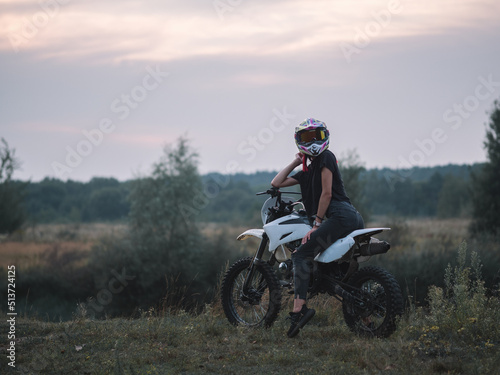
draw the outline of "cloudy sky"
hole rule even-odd
[[[15,178],[37,181],[47,176],[85,181],[95,176],[110,176],[122,180],[149,173],[151,165],[161,157],[163,147],[185,136],[200,156],[199,172],[248,172],[279,169],[291,161],[296,150],[293,138],[294,126],[307,117],[314,117],[326,122],[332,134],[331,148],[340,158],[355,149],[366,168],[424,166],[485,161],[483,145],[485,127],[495,99],[500,99],[500,2],[496,0],[318,0],[314,1],[296,0],[120,0],[0,0],[0,136],[5,138],[23,164]]]

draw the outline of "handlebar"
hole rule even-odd
[[[279,188],[273,187],[265,191],[256,193],[256,195],[269,195],[273,198],[276,198],[276,200],[273,207],[268,208],[270,215],[275,218],[285,216],[283,215],[290,214],[294,210],[294,206],[298,204],[303,204],[300,200],[295,202],[289,198],[284,200],[282,198],[282,194],[301,194],[300,192],[286,191],[280,191]]]
[[[256,195],[263,195],[267,194],[272,196],[270,197],[280,197],[282,193],[289,194],[302,194],[299,192],[285,191],[283,192],[278,189],[280,188],[273,187],[263,192],[256,193]]]
[[[281,193],[279,190],[279,188],[273,187],[271,187],[271,188],[263,192],[256,193],[256,195],[263,195],[267,194],[272,196],[270,197],[275,197],[280,195]]]

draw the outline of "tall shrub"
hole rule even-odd
[[[459,247],[456,265],[449,264],[445,271],[444,288],[434,286],[430,287],[428,296],[430,311],[419,319],[414,320],[415,324],[410,326],[410,330],[415,336],[415,341],[411,346],[427,354],[443,356],[454,353],[460,353],[464,358],[478,356],[490,356],[498,352],[497,346],[500,341],[500,330],[497,323],[500,318],[500,303],[498,297],[488,297],[482,276],[482,265],[477,252],[472,252],[470,258],[470,264],[467,260],[467,245],[464,241]]]
[[[1,137],[0,142],[0,233],[11,233],[21,227],[25,219],[22,204],[22,191],[26,185],[13,184],[12,177],[15,170],[19,168],[20,163],[15,154],[15,150],[10,147],[5,139]],[[21,191],[19,188],[21,185]]]
[[[500,235],[500,215],[498,214],[500,210],[500,180],[499,176],[500,166],[500,101],[495,101],[493,110],[491,114],[484,144],[487,152],[488,161],[478,175],[473,175],[473,222],[471,226],[472,233],[477,236],[482,233],[486,233],[496,235]]]
[[[137,280],[138,286],[146,295],[151,295],[152,299],[160,297],[168,278],[172,278],[181,284],[188,285],[194,281],[197,271],[196,263],[200,255],[200,231],[196,223],[196,218],[185,219],[179,209],[179,203],[189,204],[202,190],[201,180],[197,168],[197,154],[191,151],[187,144],[187,140],[182,138],[176,147],[165,147],[163,157],[154,166],[151,176],[138,179],[132,183],[130,197],[130,211],[129,215],[131,242],[135,267],[139,276]]]

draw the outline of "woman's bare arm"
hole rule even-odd
[[[325,167],[323,167],[321,171],[322,190],[320,198],[316,215],[319,217],[324,219],[326,213],[331,200],[332,194],[332,184],[333,176],[332,171]],[[322,222],[322,219],[319,219],[318,222]]]
[[[302,163],[302,154],[298,153],[295,157],[294,161],[292,162],[277,174],[274,178],[271,183],[272,186],[278,188],[292,186],[298,184],[297,180],[288,176],[294,169]]]

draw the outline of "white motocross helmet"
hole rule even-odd
[[[295,129],[295,141],[298,148],[301,153],[314,157],[319,155],[329,147],[329,133],[324,122],[312,118],[308,118],[299,124]]]

